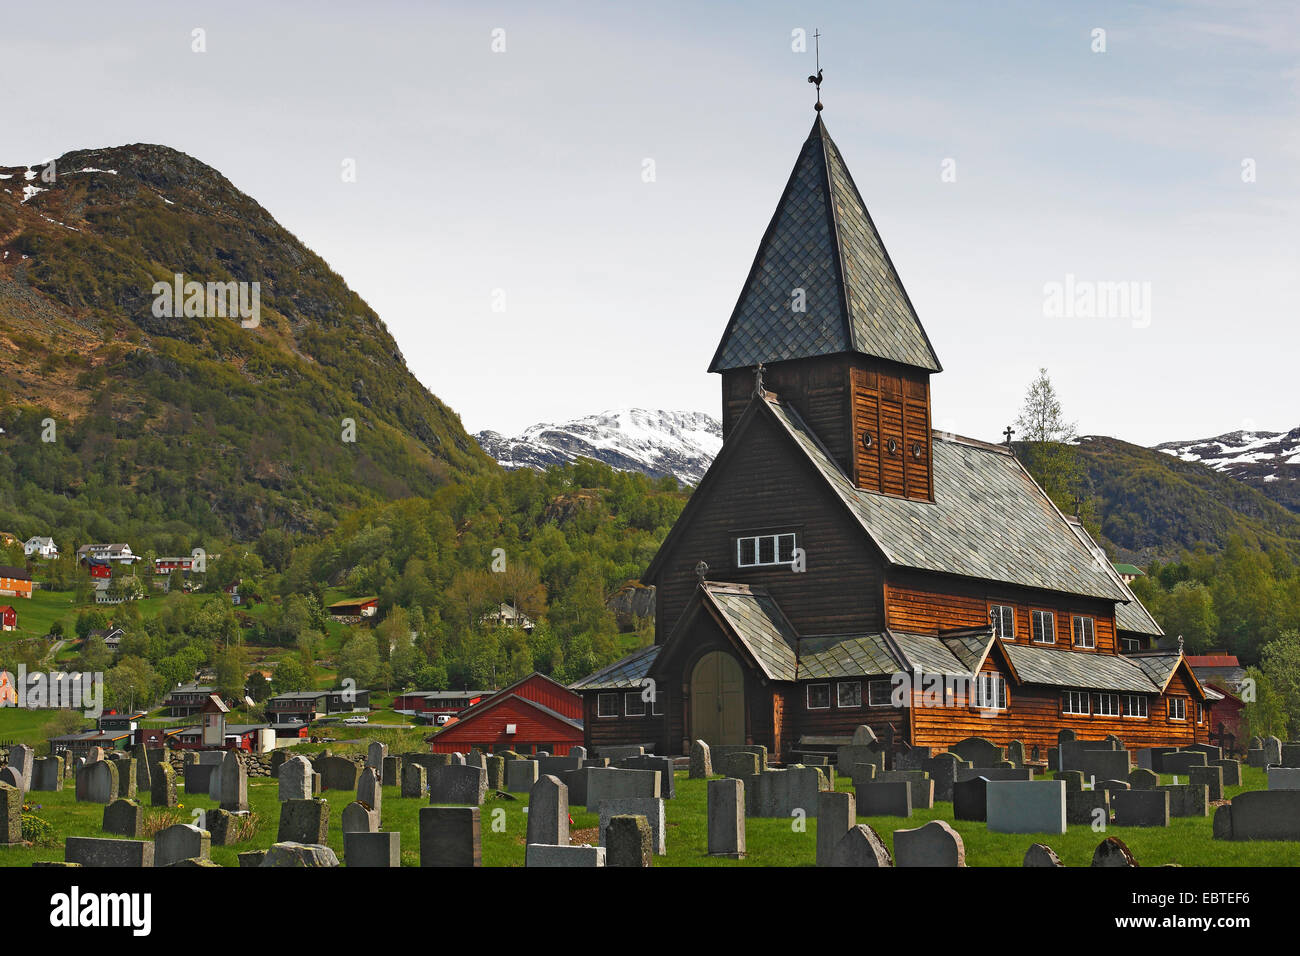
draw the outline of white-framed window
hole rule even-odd
[[[1123,717],[1132,718],[1148,718],[1148,701],[1146,696],[1142,695],[1131,695],[1127,694],[1123,696]]]
[[[806,692],[806,702],[808,710],[821,709],[830,709],[830,683],[819,683],[817,684],[808,684]]]
[[[1007,704],[1006,681],[1001,675],[985,672],[979,674],[977,678],[976,699],[974,706],[980,709],[1006,709]]]
[[[1009,605],[991,605],[990,610],[990,619],[994,634],[1000,639],[1015,640],[1015,618],[1014,607]]]
[[[630,717],[635,716],[644,716],[646,712],[645,703],[640,691],[634,691],[625,693],[625,714]]]
[[[1135,638],[1125,637],[1121,639],[1121,649],[1123,653],[1135,652],[1140,650],[1140,641]]]
[[[1094,712],[1096,716],[1103,717],[1116,717],[1120,715],[1120,699],[1118,694],[1097,694],[1094,699],[1095,701],[1095,707]]]
[[[1081,648],[1095,649],[1095,618],[1086,616],[1074,615],[1072,619],[1072,629],[1074,645]]]
[[[841,681],[836,684],[836,702],[838,708],[857,708],[862,706],[862,689],[860,681]]]
[[[603,718],[619,716],[619,695],[616,693],[602,693],[597,695],[597,716]]]
[[[1031,610],[1032,642],[1050,644],[1055,643],[1055,629],[1054,612],[1039,610]]]
[[[1170,697],[1168,700],[1168,718],[1172,720],[1186,721],[1186,698],[1180,697]]]
[[[795,533],[786,533],[741,537],[736,539],[736,567],[745,567],[768,566],[793,563],[795,557],[796,537]]]
[[[1196,723],[1199,725],[1204,723],[1204,708],[1202,704],[1198,703],[1196,705]]]
[[[873,680],[868,682],[868,704],[872,707],[885,707],[892,706],[892,696],[893,684],[891,680],[886,679],[882,680]]]
[[[657,690],[651,703],[651,712],[652,716],[662,716],[665,712],[664,694]]]
[[[1062,713],[1069,715],[1088,716],[1090,712],[1090,697],[1086,692],[1076,691],[1065,691],[1062,696]]]

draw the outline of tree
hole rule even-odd
[[[1283,718],[1283,727],[1288,732],[1285,739],[1292,739],[1300,727],[1300,635],[1289,633],[1263,647],[1260,670],[1266,679],[1266,683],[1277,698],[1277,706]]]
[[[282,694],[305,690],[310,687],[310,679],[307,671],[300,660],[294,655],[290,655],[281,659],[275,668],[271,684],[272,688],[276,694]]]
[[[1039,375],[1030,386],[1015,425],[1020,440],[1030,442],[1066,443],[1077,439],[1077,425],[1065,419],[1059,398],[1045,368],[1040,368]]]
[[[1072,443],[1077,437],[1077,425],[1065,419],[1059,398],[1045,368],[1040,368],[1039,376],[1030,386],[1015,423],[1021,462],[1058,506],[1068,513],[1079,510],[1082,517],[1084,501],[1082,491],[1083,470],[1077,451]]]
[[[1168,594],[1158,598],[1157,607],[1161,626],[1168,633],[1185,637],[1187,653],[1201,653],[1213,645],[1219,632],[1219,620],[1214,608],[1214,600],[1210,590],[1198,582],[1184,581],[1177,584]]]
[[[1267,676],[1257,667],[1246,668],[1245,676],[1248,681],[1252,682],[1254,690],[1253,699],[1246,699],[1243,714],[1247,733],[1252,736],[1264,737],[1270,735],[1285,736],[1287,729],[1287,716],[1283,709],[1281,698],[1274,690]]]
[[[337,671],[340,680],[351,678],[357,688],[368,688],[378,677],[380,660],[373,636],[367,633],[354,635],[345,643],[338,656]]]
[[[215,691],[223,698],[240,701],[246,696],[245,683],[247,672],[247,661],[243,647],[235,646],[224,649],[217,654],[215,664],[217,675]]]

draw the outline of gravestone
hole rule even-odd
[[[746,780],[746,812],[748,816],[789,818],[797,812],[806,817],[816,817],[818,794],[823,790],[830,789],[820,769],[796,765],[786,769],[771,769]]]
[[[357,787],[356,796],[357,801],[374,811],[376,821],[382,818],[382,807],[383,793],[380,779],[375,769],[368,767],[362,773]]]
[[[1129,774],[1127,779],[1131,789],[1136,790],[1150,790],[1159,785],[1159,776],[1151,770],[1140,768],[1134,768]]]
[[[896,867],[965,867],[964,844],[961,837],[946,821],[933,820],[919,828],[894,831],[894,858]]]
[[[941,753],[922,762],[921,771],[928,773],[933,785],[932,801],[950,802],[953,798],[953,787],[956,781],[958,768],[965,765],[954,753]]]
[[[1073,730],[1067,729],[1058,730],[1058,747],[1064,742],[1076,740],[1076,735]]]
[[[991,781],[986,788],[986,817],[988,831],[1006,833],[1049,833],[1060,834],[1066,832],[1066,792],[1064,780],[1028,781]]]
[[[279,771],[282,766],[292,755],[283,749],[277,749],[272,754],[270,760],[270,771],[272,776],[278,777]]]
[[[675,799],[675,793],[674,762],[672,758],[649,755],[644,755],[639,757],[628,758],[623,763],[625,769],[634,769],[650,771],[658,771],[660,775],[660,797],[664,799]]]
[[[384,787],[400,787],[401,777],[402,759],[398,756],[385,756],[382,763],[381,782]]]
[[[1189,771],[1189,784],[1194,785],[1205,785],[1208,789],[1208,800],[1217,802],[1224,798],[1223,790],[1224,786],[1223,773],[1221,767],[1217,766],[1191,767]]]
[[[1188,785],[1171,785],[1161,786],[1156,789],[1169,795],[1169,812],[1171,817],[1206,817],[1209,811],[1208,786],[1204,784],[1192,784]]]
[[[932,809],[934,804],[934,784],[926,771],[895,771],[878,772],[873,782],[881,783],[898,782],[907,782],[912,789],[912,809]]]
[[[366,767],[372,769],[378,773],[382,773],[383,761],[387,756],[388,749],[386,744],[376,741],[372,741],[367,748],[367,755],[365,763]]]
[[[873,782],[878,769],[875,764],[865,763],[859,763],[854,766],[850,779],[855,788],[864,783]]]
[[[934,755],[930,747],[913,747],[903,744],[901,749],[893,755],[893,759],[890,769],[897,771],[915,771],[924,769],[925,762],[931,760]],[[877,770],[882,771],[886,769],[882,760]],[[883,750],[880,755],[883,757]]]
[[[978,777],[956,783],[953,789],[953,817],[957,820],[985,821],[987,816],[986,808],[988,779],[984,777]]]
[[[876,783],[872,782],[856,788],[855,793],[858,814],[865,817],[882,816],[893,816],[910,818],[912,814],[912,786],[905,782]]]
[[[1083,790],[1084,777],[1082,771],[1072,770],[1066,770],[1064,771],[1056,771],[1053,775],[1054,779],[1061,780],[1065,782],[1067,792],[1075,792]]]
[[[581,768],[585,764],[583,759],[570,756],[560,757],[545,756],[535,758],[538,768],[538,776],[550,775],[562,778],[564,773]]]
[[[465,756],[465,766],[475,767],[486,770],[486,757],[484,753],[477,749],[472,749],[469,754]]]
[[[766,747],[762,745],[726,745],[716,744],[711,746],[712,758],[716,771],[726,773],[729,755],[740,753],[749,753],[755,755],[758,759],[758,766],[756,772],[761,772],[767,769],[768,764]],[[741,774],[729,774],[728,775],[738,776]]]
[[[1122,841],[1114,837],[1108,837],[1099,844],[1095,851],[1091,863],[1091,867],[1138,867],[1137,862],[1128,848]]]
[[[402,768],[401,797],[406,798],[422,798],[428,790],[426,766],[412,762],[404,762]]]
[[[1182,748],[1186,751],[1198,751],[1206,754],[1208,764],[1223,758],[1222,747],[1201,743],[1194,743]]]
[[[1025,749],[1022,741],[1013,739],[1008,744],[1006,749],[1007,753],[1007,758],[1014,766],[1019,767],[1024,765],[1025,761]]]
[[[705,779],[713,774],[711,752],[709,745],[704,740],[695,740],[690,749],[690,760],[689,779]]]
[[[709,781],[707,787],[708,855],[735,858],[743,858],[746,854],[745,807],[744,784],[742,780],[728,777]]]
[[[155,842],[116,838],[100,838],[69,836],[65,838],[65,862],[79,864],[84,867],[139,868],[153,867],[155,859]]]
[[[995,766],[1005,758],[1002,749],[992,741],[982,737],[969,737],[949,747],[949,752],[956,754],[961,760],[966,761],[976,768]]]
[[[136,778],[137,772],[136,768],[137,762],[133,757],[113,757],[110,761],[117,768],[117,790],[114,798],[134,799],[137,792]]]
[[[756,754],[742,752],[723,755],[721,762],[721,770],[724,775],[741,779],[745,779],[757,775],[760,771],[760,757]]]
[[[607,853],[605,847],[557,845],[543,845],[539,844],[526,846],[526,867],[575,868],[602,867],[606,866]]]
[[[424,767],[427,772],[438,766],[446,766],[452,763],[451,754],[441,753],[405,753],[403,757],[404,765],[414,764]]]
[[[1075,825],[1081,824],[1090,825],[1098,822],[1108,823],[1110,819],[1110,800],[1108,791],[1098,789],[1092,790],[1068,791],[1066,795],[1066,824]]]
[[[1163,773],[1187,776],[1191,767],[1196,766],[1207,767],[1207,759],[1204,753],[1192,751],[1180,751],[1178,752],[1165,754],[1162,761]]]
[[[580,760],[586,760],[588,755],[585,747],[580,745],[570,746],[568,756],[576,758]]]
[[[825,791],[818,794],[816,866],[829,866],[831,857],[838,842],[857,823],[856,814],[856,799],[854,794],[831,791]]]
[[[154,845],[154,866],[165,867],[184,860],[195,859],[209,860],[211,840],[209,832],[191,824],[176,824],[162,830],[156,835]]]
[[[287,842],[307,844],[324,844],[327,840],[330,806],[325,798],[288,799],[280,804],[280,815],[276,842]]]
[[[7,784],[0,783],[0,846],[18,845],[22,843],[22,815],[23,795],[18,789]]]
[[[526,846],[537,844],[554,845],[567,845],[569,841],[569,792],[567,786],[554,776],[547,775],[540,778],[530,790],[526,836]]]
[[[29,782],[33,780],[35,763],[35,750],[31,746],[19,743],[10,746],[7,760],[9,767],[13,768],[22,775],[24,780]]]
[[[547,776],[554,776],[566,785],[570,805],[577,806],[587,806],[587,782],[589,778],[590,771],[595,768],[587,766],[560,774],[541,774],[539,765],[539,780]]]
[[[1300,790],[1246,791],[1233,798],[1231,802],[1217,807],[1213,821],[1213,838],[1229,840],[1273,840],[1300,841]]]
[[[211,780],[215,768],[211,765],[192,762],[184,764],[183,769],[184,788],[187,795],[208,794],[210,790]]]
[[[355,792],[360,774],[360,767],[352,761],[343,757],[329,756],[317,760],[314,769],[321,777],[321,785],[323,790],[343,790]]]
[[[478,806],[427,806],[419,810],[420,867],[481,867],[480,810]],[[461,769],[477,769],[485,777],[486,773],[483,768],[462,767]]]
[[[231,812],[249,811],[247,773],[236,751],[227,752],[221,768],[220,777],[220,792],[219,801],[221,809]]]
[[[0,769],[0,782],[16,789],[25,794],[30,789],[29,782],[15,767],[6,766]]]
[[[1248,745],[1250,749],[1262,749],[1263,745],[1263,741],[1261,737],[1257,736],[1252,736],[1249,741]]]
[[[883,840],[873,828],[865,824],[857,824],[848,830],[837,844],[831,855],[828,866],[833,867],[893,867],[893,861]],[[898,786],[896,783],[885,786]]]
[[[1099,742],[1076,742],[1062,750],[1061,760],[1064,765],[1060,769],[1081,771],[1085,779],[1126,779],[1131,769],[1131,758],[1126,750],[1097,749],[1085,748],[1079,745],[1098,743]]]
[[[151,807],[176,808],[178,803],[175,771],[169,763],[160,763],[153,770],[151,776]]]
[[[1267,789],[1271,791],[1292,790],[1300,790],[1300,768],[1290,768],[1270,767],[1267,771]]]
[[[1264,758],[1266,765],[1277,765],[1281,763],[1281,748],[1282,744],[1279,738],[1270,735],[1264,738],[1263,743]]]
[[[1035,843],[1030,846],[1023,859],[1022,867],[1060,867],[1065,866],[1055,852],[1045,844]]]
[[[341,815],[341,827],[343,834],[356,832],[369,833],[379,832],[380,826],[379,814],[359,801],[353,801],[346,806]]]
[[[224,769],[224,751],[210,754],[201,754],[200,757],[213,756],[218,758],[212,765],[212,769],[209,778],[209,788],[208,795],[210,799],[219,803],[221,799],[222,773]]]
[[[606,865],[612,867],[649,868],[652,864],[653,829],[645,816],[630,814],[619,814],[609,818],[608,825],[603,828],[604,837],[602,845],[606,848]]]
[[[1222,759],[1210,762],[1214,766],[1218,766],[1222,772],[1222,782],[1224,787],[1241,786],[1241,766],[1239,761],[1235,759]]]
[[[347,867],[358,868],[393,868],[400,867],[400,832],[345,832],[343,840],[344,844],[344,861]]]
[[[1247,765],[1256,768],[1264,768],[1266,764],[1266,758],[1265,751],[1261,748],[1252,748],[1247,750]]]
[[[203,827],[210,834],[210,844],[217,846],[227,846],[240,842],[239,829],[238,825],[241,820],[247,818],[248,814],[223,810],[219,808],[206,810]]]
[[[466,765],[451,764],[447,766],[436,767],[429,773],[428,780],[430,797],[429,804],[452,804],[481,806],[485,799],[487,786],[487,772],[485,768]]]
[[[505,789],[505,759],[497,755],[490,755],[485,758],[486,786],[488,790],[499,791]]]
[[[88,764],[79,770],[76,783],[76,800],[81,801],[107,804],[117,798],[117,768],[112,762],[101,760]]]
[[[65,771],[65,765],[63,756],[39,757],[34,762],[34,767],[31,785],[32,791],[55,792],[63,790]]]
[[[119,798],[107,805],[103,813],[102,830],[110,834],[138,839],[143,836],[143,825],[144,821],[143,808],[134,800]]]
[[[539,766],[537,761],[525,759],[506,761],[505,770],[505,789],[511,793],[529,792],[539,777]]]
[[[1111,793],[1110,802],[1115,812],[1115,825],[1122,827],[1128,826],[1139,827],[1165,827],[1169,826],[1170,808],[1170,797],[1168,792],[1162,789],[1155,790],[1118,790]]]
[[[312,799],[313,794],[313,766],[304,756],[294,756],[281,763],[278,772],[278,795],[280,801]],[[313,841],[293,841],[297,842],[315,842]]]
[[[459,752],[454,752],[449,755],[448,765],[455,765],[464,766],[468,765],[467,760],[465,755]]]
[[[1280,762],[1283,767],[1300,767],[1300,743],[1288,742],[1284,742],[1281,746],[1281,758]]]
[[[339,867],[339,862],[333,849],[324,845],[287,842],[274,843],[266,852],[258,866],[265,868],[318,868]]]
[[[587,786],[587,807],[595,807],[605,800],[637,797],[644,798],[658,798],[661,794],[660,772],[653,770],[640,770],[605,768],[592,768],[588,771]]]

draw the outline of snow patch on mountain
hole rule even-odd
[[[1165,442],[1153,448],[1187,462],[1198,462],[1253,486],[1293,511],[1300,510],[1300,426],[1288,432],[1273,432],[1257,430],[1241,430],[1201,440]]]
[[[506,468],[543,468],[585,457],[599,460],[619,470],[641,472],[655,478],[670,475],[687,484],[697,484],[722,446],[721,424],[707,413],[630,408],[611,410],[559,424],[540,423],[509,439],[489,429],[474,436],[480,446]]]

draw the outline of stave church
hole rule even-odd
[[[1017,459],[1012,448],[933,431],[929,381],[942,367],[824,119],[818,109],[709,367],[721,380],[724,445],[643,576],[655,589],[655,644],[571,685],[582,697],[588,747],[645,744],[659,754],[686,754],[691,743],[765,745],[775,762],[816,740],[848,736],[862,723],[895,744],[944,749],[971,735],[1047,751],[1063,728],[1086,740],[1116,734],[1131,748],[1204,742],[1208,733],[1206,697],[1180,650],[1157,647],[1161,630],[1080,523],[1057,508]]]

